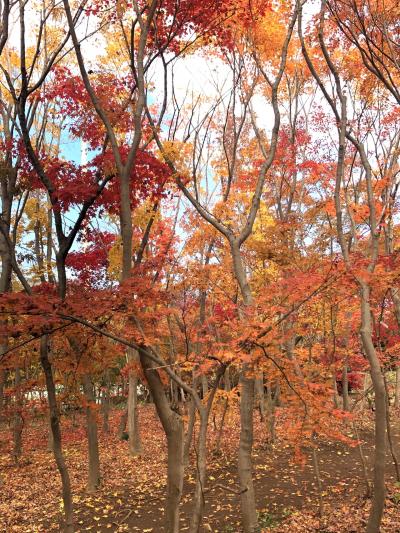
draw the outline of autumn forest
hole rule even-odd
[[[400,35],[400,4],[391,0],[0,0],[0,531],[26,533],[76,532],[355,533],[400,533]]]

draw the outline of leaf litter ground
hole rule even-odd
[[[272,531],[277,533],[294,532],[358,533],[364,531],[370,501],[364,498],[364,484],[358,448],[334,442],[321,442],[317,448],[323,488],[324,515],[318,518],[318,490],[310,453],[306,451],[306,465],[294,464],[292,449],[281,436],[273,447],[266,446],[266,426],[257,420],[255,430],[254,476],[261,524],[265,532]],[[163,434],[152,406],[144,406],[140,413],[144,454],[139,457],[128,457],[127,441],[119,441],[115,436],[120,412],[114,412],[111,418],[111,430],[109,435],[100,433],[100,448],[102,471],[102,487],[93,495],[85,491],[87,469],[86,441],[83,418],[78,417],[74,424],[70,419],[63,419],[64,450],[70,470],[75,504],[76,532],[128,532],[157,533],[163,531],[164,498],[166,482],[166,448]],[[42,422],[28,426],[24,432],[24,453],[18,466],[13,463],[11,456],[11,433],[7,428],[1,433],[0,448],[0,464],[2,480],[0,503],[0,532],[49,533],[60,531],[62,508],[60,482],[52,454],[46,449],[47,425]],[[213,454],[216,432],[211,422],[209,447],[210,451],[208,477],[210,489],[207,493],[203,531],[219,533],[240,533],[239,497],[234,493],[237,489],[236,461],[235,457],[238,441],[236,415],[232,414],[226,425],[221,448],[222,453]],[[400,533],[400,488],[394,482],[394,470],[388,456],[388,495],[382,533]],[[191,507],[190,503],[195,484],[195,455],[186,473],[182,506],[182,533],[188,529]],[[361,434],[369,470],[373,453],[371,430],[365,428]],[[395,435],[395,448],[400,455],[400,435]]]

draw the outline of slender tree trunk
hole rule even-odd
[[[348,371],[348,359],[346,356],[345,361],[343,366],[342,377],[342,390],[343,406],[343,410],[345,411],[349,411],[349,392]]]
[[[261,371],[261,376],[257,377],[255,381],[255,383],[256,403],[258,404],[259,408],[261,422],[264,422],[266,417],[265,401],[264,394],[264,383],[263,374]]]
[[[393,287],[391,290],[391,294],[394,307],[394,314],[397,322],[398,330],[400,330],[400,298],[399,289]],[[400,364],[396,367],[395,378],[395,390],[394,405],[395,409],[400,409]],[[392,217],[391,217],[385,241],[385,250],[387,254],[393,254],[393,230]]]
[[[276,404],[275,400],[272,395],[272,386],[269,381],[267,384],[267,394],[268,416],[268,426],[269,440],[269,444],[273,444],[275,442],[275,438],[276,434],[275,435],[276,419],[275,421],[276,413]]]
[[[138,413],[137,387],[138,383],[135,369],[130,369],[129,373],[128,396],[127,406],[128,414],[128,433],[129,437],[128,446],[129,454],[132,456],[136,456],[142,454],[142,446],[140,437]],[[129,348],[127,349],[128,364],[132,364],[138,360],[138,356],[136,351]]]
[[[215,452],[219,454],[221,444],[223,429],[226,416],[228,410],[229,404],[228,398],[225,398],[224,403],[223,412],[221,418],[220,425],[218,431],[215,447]],[[230,392],[231,388],[230,375],[228,366],[225,371],[224,380],[224,388],[226,393]]]
[[[192,397],[189,404],[189,417],[187,429],[185,436],[184,443],[184,465],[187,466],[190,460],[190,451],[195,423],[196,417],[196,412],[195,403]]]
[[[7,292],[11,289],[11,277],[12,273],[11,258],[11,254],[4,236],[0,230],[0,254],[1,260],[0,283],[0,294]],[[2,216],[7,225],[7,234],[9,234],[10,226],[12,197],[10,194],[13,187],[7,187],[1,186],[1,196]],[[7,373],[5,369],[0,369],[0,424],[3,420],[4,416],[3,412],[4,408],[4,389]],[[0,338],[0,356],[4,353],[7,348],[7,338]],[[2,478],[0,476],[0,487],[4,483]],[[2,179],[2,185],[5,185],[6,181]]]
[[[34,226],[34,234],[35,238],[34,243],[34,248],[40,281],[43,283],[46,281],[45,274],[45,270],[44,266],[42,242],[41,227],[41,223],[38,218]],[[39,200],[37,200],[36,207],[36,213],[38,214],[40,210]]]
[[[183,443],[184,431],[183,421],[179,413],[173,411],[170,407],[159,375],[152,362],[146,355],[146,348],[144,347],[139,350],[140,361],[144,370],[157,412],[163,427],[167,440],[168,461],[167,468],[167,495],[165,509],[165,533],[179,533],[179,509],[183,485],[184,463],[184,456],[183,458],[184,447]]]
[[[223,411],[221,417],[220,424],[218,430],[215,447],[215,453],[218,454],[220,453],[222,436],[223,432],[224,425],[229,403],[227,399],[225,399],[224,404]]]
[[[93,385],[89,375],[85,374],[82,379],[83,386],[86,402],[86,416],[87,430],[88,450],[89,464],[87,488],[88,492],[95,492],[100,484],[100,466],[98,440],[98,433],[96,411],[94,407],[95,405],[95,397],[93,389]]]
[[[184,469],[183,460],[183,422],[178,414],[174,413],[176,416],[171,416],[169,422],[169,428],[167,432],[168,465],[167,466],[168,471],[167,496],[165,512],[166,526],[166,533],[179,533],[179,507],[182,494]]]
[[[107,435],[110,431],[109,421],[110,405],[110,395],[109,382],[107,381],[105,388],[102,392],[101,400],[103,420],[102,425],[102,429],[103,433],[107,433]]]
[[[193,506],[190,525],[189,529],[189,533],[199,533],[203,517],[205,501],[206,478],[207,468],[207,433],[209,418],[213,403],[216,391],[218,388],[224,370],[222,368],[217,375],[214,385],[207,400],[206,407],[202,406],[199,412],[200,420],[200,427],[198,441],[198,446],[196,452],[196,458],[197,476],[195,492],[193,500]]]
[[[366,490],[365,496],[370,499],[372,493],[368,473],[366,461],[362,445],[359,435],[359,433],[356,425],[353,421],[353,427],[358,443],[358,447],[362,468],[363,474]]]
[[[184,465],[187,466],[190,461],[190,451],[192,443],[194,429],[196,421],[196,409],[195,402],[192,396],[189,403],[189,417],[188,421],[187,430],[185,434],[184,443]],[[195,375],[193,371],[192,380],[192,388],[196,390],[198,386],[199,382],[199,377]]]
[[[370,365],[370,371],[372,383],[375,395],[375,445],[374,468],[374,486],[372,504],[367,527],[367,533],[375,533],[379,532],[384,508],[385,496],[385,471],[386,449],[386,396],[384,379],[379,360],[374,347],[372,339],[371,313],[369,300],[370,298],[370,290],[368,285],[363,284],[361,288],[361,337],[364,350]]]
[[[202,393],[202,397],[204,398],[207,396],[208,392],[208,385],[207,376],[203,375],[202,374],[201,379]]]
[[[125,431],[127,423],[128,417],[128,410],[126,407],[121,414],[118,429],[118,437],[121,441],[123,439],[123,435]]]
[[[11,258],[11,254],[2,232],[0,230],[0,254],[1,260],[0,283],[0,294],[8,293],[11,289],[11,277],[12,273]],[[11,213],[11,203],[6,190],[4,188],[2,191],[1,201],[3,214],[4,215],[9,228]],[[4,388],[7,376],[7,369],[0,369],[0,422],[2,421],[5,398],[4,397]],[[0,339],[0,356],[8,349],[8,340],[7,336],[2,336]],[[8,320],[5,316],[0,319],[0,325]]]
[[[0,424],[3,420],[4,416],[3,412],[4,406],[4,389],[6,381],[6,370],[2,369],[1,371],[0,369]],[[0,347],[0,354],[2,354],[6,348],[4,347],[6,346],[2,345]]]
[[[318,491],[319,509],[319,516],[322,517],[324,512],[323,499],[322,493],[323,493],[322,481],[321,479],[319,465],[318,457],[315,440],[315,434],[312,438],[314,445],[312,448],[312,455],[314,471],[317,482]]]
[[[17,464],[22,454],[22,437],[23,423],[22,412],[23,404],[21,392],[21,372],[19,366],[15,370],[15,405],[13,429],[13,440],[14,438],[13,453],[14,460]]]
[[[400,366],[396,366],[395,383],[395,393],[394,406],[396,409],[400,409]]]
[[[206,443],[207,437],[208,415],[204,408],[199,412],[200,422],[200,428],[198,440],[198,446],[196,452],[196,458],[197,478],[195,492],[193,498],[193,506],[190,525],[189,529],[189,533],[197,533],[199,532],[202,519],[205,502],[204,494],[206,483]]]
[[[385,375],[384,378],[385,387],[386,395],[386,413],[387,435],[389,447],[396,473],[396,478],[397,482],[400,482],[400,473],[399,462],[394,448],[392,436],[390,416],[390,411],[389,396],[387,382]]]
[[[65,533],[73,533],[74,529],[73,522],[73,507],[70,480],[68,470],[62,450],[62,443],[60,425],[60,418],[56,398],[56,392],[52,368],[48,355],[48,340],[47,335],[41,336],[40,347],[40,360],[45,376],[50,416],[51,429],[53,434],[53,451],[56,463],[60,474],[62,485],[62,495],[63,499],[65,524],[63,529]]]
[[[240,402],[240,415],[241,427],[238,457],[238,469],[240,485],[241,499],[241,510],[244,533],[252,533],[258,530],[258,524],[252,473],[253,422],[253,412],[255,388],[255,378],[246,376],[247,366],[243,364],[240,380],[240,389],[241,393]],[[238,282],[245,307],[248,309],[253,305],[253,299],[241,255],[239,246],[237,241],[230,240],[231,252],[235,275]]]
[[[238,469],[240,482],[241,504],[241,509],[244,533],[253,533],[258,531],[258,524],[252,474],[252,464],[253,426],[254,378],[249,378],[245,376],[245,368],[240,379],[240,389],[241,393],[240,412],[241,430],[240,437],[238,461]]]
[[[51,427],[51,420],[49,415],[48,420],[48,430],[47,447],[47,451],[52,452],[54,451],[54,446],[53,433]]]
[[[371,401],[367,391],[371,388],[371,378],[370,374],[367,370],[364,374],[363,391],[363,399],[362,403],[365,409],[366,408],[371,409]]]
[[[49,283],[55,284],[55,280],[52,268],[52,262],[53,240],[52,233],[53,219],[53,215],[52,210],[53,209],[49,208],[47,214],[46,243],[46,262],[47,278]],[[48,194],[48,204],[50,199]]]
[[[332,386],[333,384],[333,400],[334,406],[337,410],[339,407],[339,398],[337,386],[337,378],[336,373],[335,371],[332,379],[333,381]]]

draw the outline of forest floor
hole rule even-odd
[[[305,466],[293,462],[293,450],[280,437],[273,448],[265,446],[266,430],[256,415],[254,466],[254,476],[260,522],[264,532],[327,532],[337,533],[365,531],[365,522],[370,501],[363,497],[365,489],[358,447],[351,447],[335,442],[320,442],[317,452],[322,482],[324,511],[321,519],[318,515],[318,491],[310,451],[306,452]],[[100,434],[100,449],[102,468],[102,487],[93,495],[85,491],[87,469],[86,442],[83,416],[77,419],[78,425],[74,427],[71,420],[63,417],[63,443],[73,486],[76,522],[76,532],[124,532],[161,533],[166,479],[166,448],[162,431],[151,406],[144,406],[140,412],[144,453],[139,457],[128,457],[127,441],[120,441],[115,437],[120,411],[113,411],[110,434]],[[24,430],[24,452],[18,466],[11,458],[11,434],[7,428],[2,428],[0,439],[0,474],[4,483],[0,489],[0,531],[6,533],[58,532],[62,512],[60,483],[52,453],[46,450],[48,425],[31,421]],[[240,533],[239,497],[221,486],[237,489],[236,458],[238,425],[235,415],[231,415],[223,433],[222,453],[215,455],[210,454],[208,476],[210,490],[207,494],[203,532]],[[388,497],[381,533],[400,533],[400,486],[394,483],[394,469],[388,456]],[[182,531],[187,530],[190,516],[190,503],[195,484],[195,471],[193,465],[187,470],[182,507]],[[370,466],[372,457],[372,433],[366,426],[361,436],[371,478]],[[400,456],[400,435],[395,429],[395,448]],[[213,449],[216,436],[211,424],[209,448]]]

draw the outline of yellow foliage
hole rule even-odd
[[[164,144],[164,152],[167,157],[173,162],[177,171],[182,178],[187,178],[190,176],[190,172],[191,158],[193,150],[193,145],[190,143],[185,143],[178,141],[165,141]]]
[[[48,209],[47,203],[41,206],[39,199],[34,197],[32,197],[27,200],[24,213],[28,220],[26,227],[26,230],[32,230],[37,223],[42,227],[47,227],[48,217],[47,211]]]
[[[117,238],[111,247],[108,256],[108,267],[107,272],[109,277],[113,280],[118,280],[120,279],[122,260],[122,243],[121,238]]]

